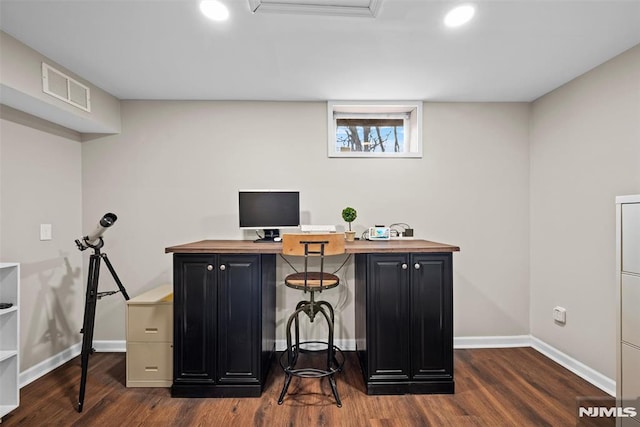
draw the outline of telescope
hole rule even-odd
[[[79,395],[77,411],[82,412],[83,408],[88,370],[89,357],[94,351],[92,347],[95,322],[96,302],[103,297],[111,295],[120,292],[126,301],[130,299],[127,293],[106,254],[101,252],[104,243],[102,236],[105,231],[114,224],[117,219],[116,215],[112,213],[106,213],[99,221],[97,226],[93,232],[74,241],[79,250],[83,251],[89,248],[93,249],[94,253],[90,255],[84,313],[83,327],[80,331],[83,335],[81,357],[81,374]],[[98,284],[101,261],[104,261],[108,268],[120,291],[113,291],[98,292]]]
[[[74,241],[75,242],[79,250],[83,251],[98,244],[101,238],[104,233],[110,226],[114,224],[118,217],[113,213],[106,213],[99,221],[97,226],[93,232]]]

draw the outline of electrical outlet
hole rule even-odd
[[[566,322],[566,309],[562,307],[558,306],[555,306],[553,310],[553,317],[554,321],[561,324],[565,324]]]
[[[52,240],[52,225],[50,224],[40,224],[40,240],[43,241],[48,240]]]

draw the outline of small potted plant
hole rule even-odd
[[[351,231],[351,224],[357,217],[357,213],[355,209],[351,207],[347,207],[342,210],[342,216],[343,220],[347,222],[349,226],[349,230],[345,231],[346,241],[355,241],[355,231]]]

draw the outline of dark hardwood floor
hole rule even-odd
[[[338,388],[343,402],[343,408],[336,408],[327,380],[294,378],[283,406],[277,406],[277,399],[282,386],[283,374],[274,361],[264,393],[260,398],[194,399],[171,398],[168,388],[125,388],[125,353],[96,353],[91,357],[83,414],[76,411],[80,372],[79,357],[21,389],[21,406],[3,418],[2,427],[15,426],[69,425],[86,426],[165,426],[403,426],[575,426],[577,422],[577,397],[610,398],[607,394],[530,348],[508,348],[504,349],[475,349],[455,350],[456,394],[450,395],[367,396],[356,354],[348,352],[344,372],[337,377]]]

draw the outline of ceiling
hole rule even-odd
[[[251,13],[250,4],[256,0],[224,0],[231,13],[228,22],[212,22],[200,14],[197,0],[98,0],[68,1],[0,0],[0,29],[120,99],[275,100],[397,100],[460,101],[531,101],[628,49],[640,43],[640,0],[614,1],[476,0],[476,18],[463,28],[449,29],[442,24],[443,16],[458,1],[408,0],[381,0],[376,17],[317,15],[301,13]]]

